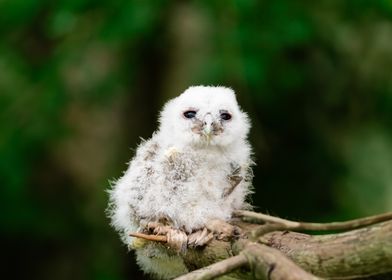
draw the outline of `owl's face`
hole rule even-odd
[[[199,86],[195,87],[191,87],[178,97],[168,102],[164,108],[161,115],[161,124],[160,131],[167,134],[174,141],[185,145],[212,146],[226,146],[240,139],[245,139],[249,130],[249,122],[246,114],[240,110],[235,97],[234,92],[230,89],[222,87],[210,87]]]

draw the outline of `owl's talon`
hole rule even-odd
[[[213,233],[209,232],[211,233],[209,233],[204,237],[198,240],[195,245],[198,247],[204,246],[206,245],[214,238]]]
[[[213,232],[215,237],[219,240],[223,240],[227,241],[234,237],[235,236],[239,235],[239,229],[236,227],[222,220],[216,219],[212,219],[214,220],[210,220],[206,225],[206,228],[212,232]]]
[[[213,239],[213,233],[208,231],[207,228],[202,229],[204,230],[200,230],[193,233],[188,236],[188,246],[193,248],[198,247],[204,246],[208,243]]]

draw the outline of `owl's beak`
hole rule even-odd
[[[213,129],[213,123],[214,121],[211,114],[209,113],[204,117],[203,122],[203,133],[208,137],[210,137]]]

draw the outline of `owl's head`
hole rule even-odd
[[[179,96],[166,103],[160,117],[160,133],[164,133],[167,137],[177,144],[203,146],[227,146],[237,141],[243,141],[247,136],[250,126],[246,113],[242,112],[237,102],[233,90],[225,87],[199,86],[195,86],[189,88]]]

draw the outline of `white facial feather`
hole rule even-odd
[[[159,130],[148,140],[140,144],[135,155],[123,177],[116,181],[110,193],[110,202],[109,211],[113,226],[118,230],[124,243],[132,247],[133,239],[127,234],[143,229],[146,223],[166,219],[172,227],[177,228],[189,233],[204,227],[208,221],[213,219],[230,220],[233,210],[247,208],[246,198],[250,191],[252,175],[250,167],[252,163],[250,158],[251,150],[246,138],[250,125],[247,115],[239,108],[233,91],[229,88],[197,86],[188,88],[183,94],[167,102],[161,114]],[[171,255],[162,247],[151,244],[137,250],[138,262],[144,270],[164,278],[184,272],[186,268],[179,257]],[[168,258],[173,261],[174,270],[169,273],[167,267],[159,267],[161,263],[167,263]]]
[[[226,110],[232,115],[232,119],[223,123],[224,129],[223,133],[212,138],[210,144],[217,145],[222,147],[227,146],[237,141],[243,141],[246,139],[250,126],[247,115],[241,111],[236,100],[234,93],[231,89],[223,87],[212,87],[198,86],[191,87],[178,97],[171,100],[165,105],[160,118],[160,127],[159,131],[162,135],[167,134],[167,140],[178,140],[178,145],[197,145],[204,144],[201,138],[190,129],[193,123],[182,116],[182,113],[189,109],[194,109],[198,111],[196,116],[200,121],[207,113],[211,113],[212,118],[219,122],[219,115],[221,110]]]

